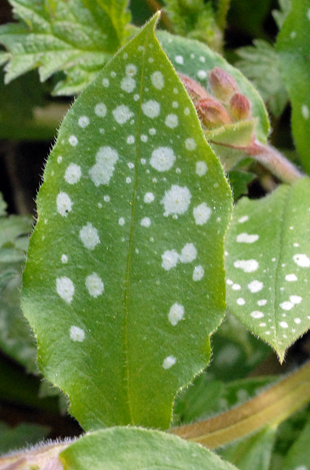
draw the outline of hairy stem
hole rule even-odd
[[[276,426],[286,419],[296,411],[310,401],[310,361],[308,363],[270,388],[251,400],[229,411],[212,418],[200,422],[171,429],[170,432],[191,441],[197,442],[211,449],[225,445],[267,426]]]
[[[269,145],[265,145],[256,140],[247,151],[248,154],[260,163],[283,182],[291,184],[300,178],[304,176],[302,172],[300,172],[296,166],[288,160],[277,150],[273,147]]]

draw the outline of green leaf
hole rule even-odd
[[[268,106],[271,112],[276,116],[281,115],[288,101],[288,95],[280,73],[280,60],[275,48],[266,41],[257,39],[253,41],[255,47],[249,46],[238,49],[237,53],[243,60],[237,62],[236,65],[240,70],[255,86]]]
[[[279,29],[281,29],[284,23],[284,22],[288,15],[291,8],[291,0],[278,0],[279,6],[279,10],[274,10],[273,9],[272,14],[276,22]]]
[[[5,210],[6,206],[0,193],[0,320],[1,324],[0,333],[0,348],[8,355],[32,371],[36,370],[36,363],[35,361],[36,349],[33,336],[28,325],[25,320],[20,309],[20,300],[21,278],[28,241],[28,236],[32,227],[32,218],[28,216],[14,216],[6,217]]]
[[[29,256],[24,277],[23,310],[38,338],[40,367],[47,378],[69,395],[72,412],[84,428],[91,429],[104,425],[132,423],[164,428],[169,427],[173,399],[178,389],[186,384],[207,365],[210,353],[209,336],[218,326],[225,312],[223,253],[223,239],[231,209],[231,194],[219,162],[206,143],[193,104],[154,36],[155,17],[105,68],[75,103],[62,124],[56,145],[46,166],[43,185],[38,198],[38,222],[30,244]]]
[[[101,470],[120,470],[126,468],[126,470],[148,469],[204,470],[214,469],[219,470],[237,470],[234,466],[227,462],[222,461],[218,456],[196,444],[189,442],[171,435],[159,432],[136,428],[125,428],[119,427],[87,434],[66,448],[60,455],[60,459],[67,470],[84,470],[85,468]]]
[[[282,361],[286,350],[297,338],[307,331],[310,325],[309,306],[310,308],[309,285],[310,250],[309,246],[310,232],[309,218],[310,214],[310,178],[299,179],[293,186],[283,185],[263,199],[252,201],[244,197],[236,205],[232,222],[227,233],[226,248],[228,253],[226,258],[227,286],[227,301],[230,311],[237,317],[256,335],[268,342],[276,351]]]
[[[289,470],[293,469],[300,470],[305,470],[309,468],[310,464],[309,442],[310,436],[310,422],[309,420],[298,439],[294,442],[289,451],[282,465],[283,470]]]
[[[184,74],[196,81],[205,88],[209,88],[208,72],[217,66],[230,74],[236,81],[240,92],[246,96],[251,104],[251,112],[255,122],[255,131],[257,139],[263,143],[267,142],[268,133],[270,128],[266,109],[262,100],[255,88],[245,77],[240,71],[232,66],[227,62],[218,54],[210,49],[205,45],[197,41],[191,40],[176,36],[173,36],[166,32],[158,31],[157,35],[164,50],[173,64],[178,73]],[[212,131],[210,137],[214,151],[220,157],[223,162],[228,162],[230,158],[235,163],[244,157],[244,153],[214,143],[214,135]],[[248,128],[252,126],[251,121],[246,121],[232,125],[235,129],[241,127],[241,132],[238,137],[242,136],[248,138]],[[232,128],[226,132],[219,130],[213,131],[223,134],[223,138],[227,138],[227,134],[233,135]],[[210,140],[208,134],[206,139]],[[229,167],[233,166],[230,162]]]
[[[310,4],[310,0],[292,0],[292,7],[285,21],[282,29],[278,37],[277,46],[281,66],[280,71],[289,94],[292,106],[292,125],[293,135],[297,149],[300,154],[305,170],[309,173],[310,169],[309,151],[310,141],[309,125],[310,121],[310,96],[309,92],[310,82],[310,63],[309,59],[310,37],[309,32]]]
[[[0,422],[0,452],[5,453],[23,447],[36,444],[48,435],[50,431],[50,428],[46,426],[24,423],[20,424],[14,428],[10,428],[3,423]]]
[[[222,452],[221,455],[224,459],[229,461],[238,467],[239,470],[269,470],[271,457],[272,452],[276,436],[277,428],[275,427],[270,427],[251,436],[229,447]]]
[[[255,175],[251,173],[234,170],[228,173],[228,177],[230,185],[231,185],[234,197],[234,200],[237,201],[241,195],[246,195],[248,192],[248,185],[255,177]]]
[[[70,73],[69,82],[75,82],[65,87],[58,85],[57,94],[70,94],[79,92],[94,76],[94,72],[98,71],[125,41],[128,36],[127,25],[131,16],[126,12],[127,0],[62,0],[45,2],[44,0],[10,0],[15,15],[21,19],[20,23],[8,24],[0,27],[0,42],[9,50],[10,60],[6,67],[6,83],[30,70],[39,67],[41,81],[45,80],[57,71],[65,71]],[[77,75],[82,75],[83,79],[77,80]]]

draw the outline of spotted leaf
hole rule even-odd
[[[55,146],[47,163],[42,186],[38,198],[38,222],[30,243],[29,256],[24,276],[23,309],[38,339],[40,367],[49,380],[63,390],[70,398],[72,412],[85,429],[114,424],[135,424],[165,428],[169,427],[173,399],[178,389],[188,383],[208,362],[210,353],[209,336],[221,322],[225,309],[223,254],[223,238],[231,210],[231,194],[220,164],[204,139],[194,107],[177,75],[154,36],[155,18],[125,48],[120,51],[76,101],[64,120]]]
[[[228,231],[226,240],[227,300],[228,306],[232,313],[242,321],[247,328],[270,344],[277,352],[282,362],[286,349],[310,327],[310,299],[309,292],[310,276],[310,179],[303,178],[291,186],[282,185],[270,195],[257,201],[252,201],[246,198],[241,199],[236,205],[233,220]]]
[[[310,38],[309,34],[310,22],[310,0],[292,0],[290,12],[285,20],[277,42],[277,49],[280,60],[280,71],[290,97],[292,106],[292,126],[293,134],[297,149],[300,154],[304,166],[308,173],[310,172],[309,154],[310,136],[309,132],[310,112],[310,98],[309,94],[310,80],[310,67],[309,58]]]

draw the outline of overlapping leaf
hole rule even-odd
[[[232,313],[240,319],[247,328],[274,347],[282,361],[286,349],[310,327],[309,267],[310,269],[310,181],[307,177],[299,180],[292,186],[282,185],[270,195],[258,201],[251,201],[245,198],[236,204],[233,220],[228,230],[226,243],[227,299],[228,306]]]
[[[126,470],[148,469],[203,470],[237,470],[233,465],[220,459],[218,456],[196,444],[190,443],[171,435],[149,430],[134,428],[123,428],[119,427],[87,434],[65,449],[60,455],[60,459],[67,470],[82,470],[86,468],[102,470],[118,470],[126,468]]]
[[[300,154],[303,164],[309,174],[310,168],[309,152],[310,140],[309,126],[310,124],[310,96],[309,92],[310,82],[310,63],[309,59],[310,39],[310,0],[292,0],[292,6],[279,35],[277,43],[277,49],[280,59],[281,65],[280,70],[291,100],[292,108],[292,126],[293,134],[297,149]]]
[[[178,389],[188,383],[207,363],[210,350],[208,338],[220,322],[225,310],[223,255],[223,239],[231,208],[231,195],[220,164],[205,141],[193,105],[153,34],[154,20],[110,62],[76,102],[63,122],[56,145],[48,161],[38,201],[39,220],[32,239],[24,278],[23,309],[38,338],[40,365],[46,377],[69,395],[71,402],[71,411],[86,429],[107,425],[132,423],[164,428],[169,426],[173,399]]]
[[[68,73],[68,81],[60,82],[56,88],[56,94],[73,94],[79,92],[93,79],[95,75],[124,42],[128,35],[126,28],[130,18],[126,10],[127,0],[62,0],[54,1],[10,0],[14,13],[22,20],[18,23],[5,25],[0,27],[0,43],[6,46],[9,52],[3,59],[10,59],[6,69],[6,83],[30,70],[39,67],[40,77],[42,81],[57,71],[64,70]]]

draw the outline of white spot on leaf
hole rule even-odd
[[[153,151],[150,161],[150,165],[155,169],[158,171],[162,172],[167,171],[172,167],[176,159],[176,158],[172,149],[168,147],[160,147]]]
[[[179,254],[175,251],[177,250],[167,250],[163,253],[162,258],[162,267],[167,271],[175,267],[176,267],[177,264],[179,260]]]
[[[183,248],[181,252],[180,259],[181,262],[184,263],[190,263],[196,259],[197,255],[197,251],[193,243],[187,243]]]
[[[153,119],[154,118],[159,116],[160,112],[160,105],[157,101],[153,100],[150,100],[142,104],[142,110],[144,114],[148,117]]]
[[[119,105],[121,106],[117,106],[112,112],[114,118],[118,124],[122,125],[128,121],[134,115],[130,110],[128,106],[124,105]]]
[[[78,140],[76,136],[72,135],[71,135],[68,140],[71,146],[72,145],[74,147],[78,144]]]
[[[264,317],[264,313],[260,311],[253,311],[251,314],[251,315],[254,319],[258,319]]]
[[[67,168],[64,177],[67,183],[71,184],[75,184],[80,181],[81,175],[81,168],[80,166],[73,163],[71,163]]]
[[[175,57],[175,62],[178,64],[182,65],[184,64],[184,60],[183,57],[184,56],[178,55],[176,56]]]
[[[100,186],[101,184],[108,185],[113,174],[114,170],[114,166],[118,159],[118,154],[116,150],[108,146],[105,146],[100,148],[96,155],[96,164],[89,170],[89,174],[95,186]]]
[[[145,227],[149,227],[151,224],[151,219],[148,217],[144,217],[141,221],[141,223],[140,221],[141,226]]]
[[[211,215],[211,208],[208,207],[206,203],[202,203],[193,209],[193,213],[195,220],[196,225],[204,225],[209,219]]]
[[[301,267],[310,267],[310,260],[306,254],[297,254],[293,256],[293,259],[296,264]]]
[[[308,120],[310,114],[308,106],[304,104],[305,105],[302,105],[301,109],[302,115],[306,121],[307,120]]]
[[[56,289],[58,294],[65,302],[69,304],[72,302],[75,289],[72,280],[67,277],[56,278]]]
[[[98,103],[95,107],[95,114],[99,117],[105,117],[107,113],[107,108],[105,104],[101,102],[102,103]]]
[[[88,117],[86,116],[81,116],[78,121],[78,125],[82,128],[85,128],[89,125],[90,121]]]
[[[60,215],[64,217],[67,217],[68,213],[71,212],[73,203],[72,202],[69,196],[64,192],[60,192],[57,197],[57,201],[56,202],[57,206],[57,210]]]
[[[191,193],[187,187],[181,187],[177,185],[172,185],[171,189],[165,192],[164,197],[161,202],[164,206],[165,211],[163,215],[168,216],[171,214],[184,214],[188,209],[190,203],[191,197]]]
[[[244,223],[244,222],[248,221],[249,217],[250,216],[246,215],[244,216],[240,218],[239,218],[238,222],[240,223]]]
[[[234,266],[238,269],[242,269],[243,271],[247,273],[249,272],[253,272],[257,270],[259,266],[259,264],[256,260],[252,259],[248,260],[238,260],[234,262]]]
[[[169,322],[170,322],[172,326],[176,326],[179,321],[182,320],[182,319],[184,315],[184,307],[181,305],[177,303],[175,303],[170,309],[168,316]]]
[[[83,342],[85,338],[85,331],[82,329],[76,326],[71,326],[70,331],[70,338],[75,342]]]
[[[241,306],[242,306],[246,303],[244,299],[242,298],[238,298],[237,300],[237,304]]]
[[[162,365],[164,369],[168,369],[172,367],[176,362],[176,358],[173,356],[169,356],[165,358],[163,362],[163,365]]]
[[[292,302],[286,301],[282,303],[281,302],[280,306],[282,309],[287,311],[291,310],[294,306],[294,304]]]
[[[86,277],[85,284],[87,289],[89,293],[92,297],[96,298],[102,294],[104,290],[104,285],[101,279],[97,274],[98,273],[92,273],[92,274]]]
[[[196,163],[196,174],[201,177],[205,175],[208,169],[207,165],[204,161],[200,161]]]
[[[174,114],[168,114],[165,120],[165,125],[170,128],[176,128],[178,125],[178,116]]]
[[[238,235],[236,240],[237,240],[238,243],[247,243],[251,244],[255,242],[259,239],[259,235],[250,235],[246,233],[242,233]]]
[[[164,79],[163,74],[159,71],[155,71],[151,76],[151,81],[153,85],[156,89],[161,90],[164,86]]]
[[[196,149],[197,145],[194,139],[192,138],[187,138],[185,141],[185,146],[187,150],[192,151]]]
[[[253,293],[259,292],[263,287],[263,283],[257,280],[255,280],[248,284],[248,286],[249,290]]]
[[[153,193],[149,192],[145,194],[144,197],[144,201],[145,203],[149,203],[153,202],[155,198]]]
[[[87,225],[82,227],[79,234],[81,240],[84,246],[88,249],[93,250],[100,242],[100,240],[97,229],[89,222],[86,224]]]
[[[192,277],[194,281],[199,281],[203,278],[204,274],[204,270],[202,266],[200,265],[195,267],[193,273],[193,277]]]
[[[126,92],[128,93],[132,93],[134,90],[136,86],[136,82],[133,78],[129,77],[126,77],[122,79],[121,84],[121,89]]]
[[[292,273],[293,274],[289,274],[285,276],[285,280],[289,282],[293,282],[298,280],[297,276],[296,275]]]

